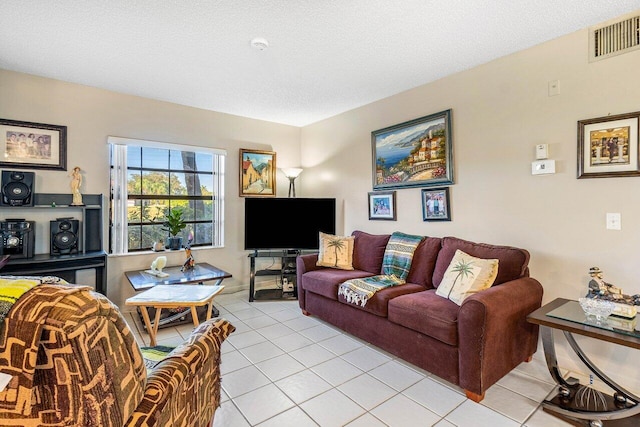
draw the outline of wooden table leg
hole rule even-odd
[[[155,334],[151,325],[151,324],[148,312],[148,308],[145,306],[140,306],[140,311],[142,315],[145,325],[147,331],[149,335],[150,341],[150,346],[155,346]]]
[[[199,320],[196,306],[191,305],[193,306],[190,307],[191,311],[192,317],[193,322],[196,327],[200,324]]]
[[[209,301],[206,314],[206,320],[212,319],[211,318],[213,306],[213,299],[210,301]]]

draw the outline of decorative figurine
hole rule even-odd
[[[150,270],[144,271],[157,277],[166,277],[170,275],[161,270],[166,266],[167,262],[166,256],[159,256],[151,263]]]
[[[184,271],[182,272],[193,270],[195,265],[195,261],[192,255],[192,252],[190,246],[193,241],[194,237],[193,234],[193,230],[190,230],[187,243],[185,246],[185,251],[187,258],[182,267],[181,266],[181,271]]]
[[[623,304],[634,305],[640,305],[640,294],[636,294],[632,296],[624,294],[621,289],[603,280],[603,273],[601,269],[597,267],[591,267],[589,273],[592,279],[589,282],[589,289],[586,297],[590,298],[607,300]]]
[[[162,239],[157,240],[159,241],[153,243],[152,248],[153,251],[158,252],[164,251],[165,249],[164,243]]]
[[[80,189],[82,182],[82,178],[81,171],[80,167],[76,166],[71,174],[71,181],[70,185],[73,197],[72,201],[71,206],[84,206]]]

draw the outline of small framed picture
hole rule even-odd
[[[422,199],[423,221],[451,221],[450,200],[448,187],[442,187],[444,188],[424,189],[422,191]]]
[[[577,178],[627,177],[640,175],[639,152],[639,130],[640,112],[630,113],[578,121],[578,169]]]
[[[388,191],[386,192],[368,192],[369,218],[371,220],[389,220],[396,221],[396,191]]]
[[[276,197],[276,152],[245,149],[240,149],[240,197]]]
[[[67,126],[62,126],[0,119],[0,167],[38,169],[67,170],[66,161],[66,142]]]

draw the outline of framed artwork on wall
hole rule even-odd
[[[66,149],[67,127],[56,125],[0,119],[0,167],[36,169],[67,170],[66,161]]]
[[[382,129],[372,132],[373,176],[373,190],[381,190],[393,188],[420,187],[453,184],[454,180],[453,169],[453,158],[451,124],[451,109]]]
[[[240,149],[240,197],[275,197],[276,193],[276,152],[245,149]]]
[[[443,188],[423,189],[421,194],[422,200],[423,221],[451,221],[450,199],[449,194],[449,188],[445,187]]]
[[[396,220],[396,191],[387,191],[385,192],[369,192],[368,194],[369,220]]]
[[[640,176],[639,151],[640,112],[630,113],[578,121],[578,166],[577,178],[594,178]]]

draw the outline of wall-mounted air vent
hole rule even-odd
[[[622,20],[597,27],[592,28],[589,35],[590,39],[589,47],[590,49],[589,61],[596,61],[635,50],[640,48],[640,16],[632,16]]]

